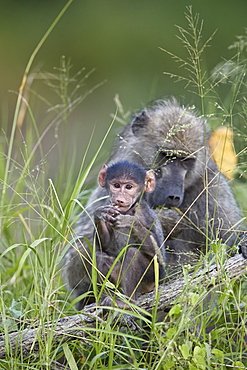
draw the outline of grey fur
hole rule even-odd
[[[247,247],[245,232],[242,231],[242,215],[237,205],[227,180],[218,170],[210,155],[208,147],[209,128],[206,121],[202,118],[198,117],[193,109],[181,107],[176,100],[160,100],[152,107],[143,111],[135,117],[133,121],[124,128],[116,141],[108,164],[126,159],[131,162],[135,162],[147,169],[153,169],[156,174],[156,186],[154,192],[147,197],[149,204],[154,207],[168,205],[177,207],[183,214],[183,228],[177,238],[167,242],[167,266],[175,266],[175,269],[183,263],[193,263],[201,253],[205,253],[210,241],[219,238],[231,248],[234,244],[239,244],[244,257],[247,258]],[[71,246],[65,257],[65,279],[68,283],[69,289],[73,289],[74,285],[80,286],[80,280],[85,278],[85,273],[82,267],[82,262],[75,249]],[[94,226],[88,215],[84,212],[80,217],[77,228],[77,235],[88,238],[92,242]],[[104,190],[98,186],[92,194],[86,207],[88,214],[92,217],[94,210],[100,205],[104,204],[105,200],[98,200],[106,195]],[[166,231],[166,214],[168,219],[173,217],[173,210],[161,211],[161,221]],[[79,238],[77,245],[83,240]],[[164,154],[168,154],[168,158]]]

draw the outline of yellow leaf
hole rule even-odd
[[[236,169],[237,161],[237,157],[234,149],[233,140],[233,132],[230,128],[225,126],[221,126],[212,133],[209,142],[210,150],[213,158],[220,171],[229,179],[233,178],[234,172]]]

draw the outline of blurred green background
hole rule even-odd
[[[187,28],[187,22],[185,18],[186,6],[192,5],[194,13],[198,13],[204,21],[203,34],[205,41],[216,30],[216,34],[210,43],[211,47],[206,48],[204,61],[209,71],[224,58],[228,58],[233,54],[228,48],[236,39],[236,35],[242,35],[247,25],[247,0],[182,0],[176,1],[166,0],[110,0],[75,0],[66,12],[36,57],[32,66],[32,70],[39,73],[54,73],[54,67],[59,67],[62,55],[71,59],[72,75],[85,66],[87,72],[95,68],[94,72],[88,79],[82,93],[103,82],[60,126],[53,124],[43,139],[44,149],[47,153],[47,170],[52,178],[59,167],[59,152],[65,140],[71,144],[71,153],[67,153],[69,159],[72,152],[76,155],[76,168],[80,164],[94,128],[88,161],[95,152],[112,120],[110,114],[115,112],[114,96],[118,94],[125,110],[133,113],[154,99],[174,95],[187,104],[199,104],[199,99],[184,88],[184,84],[175,82],[162,72],[183,73],[171,57],[159,49],[164,48],[182,57],[186,57],[186,53],[177,37],[178,31],[175,25]],[[9,136],[12,124],[17,94],[26,65],[34,49],[53,21],[65,4],[66,0],[1,0],[0,10],[1,44],[0,72],[1,124],[2,134]],[[60,99],[41,77],[33,80],[30,102],[40,135],[52,120],[49,114],[60,103]],[[116,122],[98,160],[102,161],[108,156],[114,135],[118,131],[120,124]],[[22,125],[22,131],[27,133],[30,124],[27,116]]]

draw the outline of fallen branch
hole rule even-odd
[[[52,332],[54,345],[67,341],[74,340],[75,338],[86,339],[90,328],[94,328],[96,321],[105,322],[97,313],[97,308],[92,312],[88,312],[86,308],[79,314],[62,318],[54,322],[49,322],[41,327],[33,328],[29,327],[25,329],[9,333],[0,340],[0,359],[4,358],[8,355],[12,356],[20,353],[24,356],[40,350],[40,339],[45,344],[45,338]],[[247,260],[240,255],[236,255],[225,262],[224,269],[219,269],[215,264],[206,270],[201,270],[194,276],[190,276],[186,282],[183,278],[179,278],[171,283],[161,286],[158,307],[158,311],[163,311],[169,309],[173,303],[181,294],[188,283],[192,286],[197,286],[205,283],[207,287],[214,284],[221,282],[221,279],[227,275],[229,279],[233,279],[247,272]],[[154,293],[152,292],[140,297],[137,303],[137,306],[147,311],[151,312],[155,301]]]
[[[167,310],[180,295],[184,291],[184,287],[189,283],[191,287],[196,286],[205,285],[209,289],[210,285],[212,286],[217,284],[221,282],[222,278],[224,282],[227,275],[229,279],[233,279],[247,272],[247,259],[243,258],[241,254],[238,254],[233,257],[227,260],[222,270],[217,265],[212,265],[207,269],[203,269],[197,272],[196,275],[191,275],[185,283],[184,278],[179,278],[172,282],[173,283],[163,285],[160,292],[158,310],[161,311]],[[142,299],[137,302],[138,307],[142,308],[150,312],[152,310],[154,302],[154,296],[153,292],[151,292],[142,297]]]

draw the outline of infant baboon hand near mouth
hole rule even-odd
[[[95,218],[99,219],[113,226],[114,224],[115,226],[116,219],[116,215],[117,217],[120,213],[117,209],[116,207],[109,205],[105,206],[102,206],[97,208],[95,212]]]

